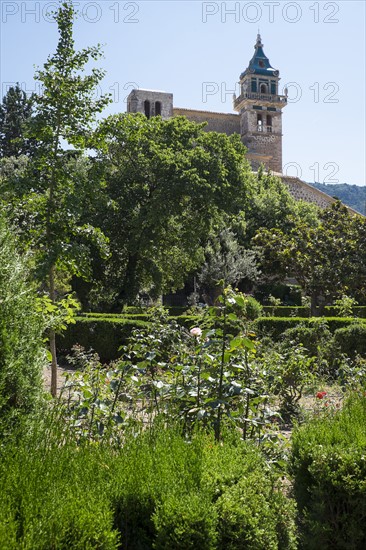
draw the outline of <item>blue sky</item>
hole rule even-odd
[[[174,93],[174,106],[232,113],[232,95],[240,74],[249,64],[259,27],[266,54],[272,65],[280,71],[282,90],[287,84],[290,100],[283,113],[283,170],[290,175],[298,175],[305,180],[329,183],[345,182],[365,185],[365,1],[296,1],[231,2],[171,1],[122,1],[116,0],[75,2],[80,15],[75,25],[76,46],[80,47],[102,43],[105,57],[98,64],[108,71],[100,90],[113,93],[113,101],[104,114],[126,111],[125,97],[133,87],[156,89]],[[2,97],[9,85],[19,81],[27,91],[37,90],[33,77],[35,66],[42,66],[48,54],[54,52],[57,42],[57,29],[46,14],[57,2],[1,0],[1,33],[0,76]]]

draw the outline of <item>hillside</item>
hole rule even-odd
[[[329,195],[333,197],[339,198],[342,202],[351,207],[362,214],[366,215],[366,186],[362,186],[347,184],[348,183],[333,184],[311,183],[312,186]]]

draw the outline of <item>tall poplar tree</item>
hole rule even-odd
[[[101,57],[100,45],[75,51],[73,35],[73,23],[76,15],[72,3],[66,0],[54,14],[58,26],[59,38],[55,54],[49,56],[42,70],[37,71],[35,78],[42,84],[42,95],[36,97],[36,111],[32,132],[37,141],[37,151],[31,166],[32,173],[35,177],[28,195],[28,204],[30,208],[35,208],[33,236],[38,256],[38,267],[52,304],[56,304],[57,298],[55,279],[57,270],[65,271],[69,274],[83,275],[87,267],[88,241],[103,247],[105,243],[103,236],[99,230],[86,223],[83,209],[86,198],[90,196],[92,182],[81,168],[83,152],[90,143],[96,114],[100,112],[109,101],[108,96],[95,99],[97,86],[104,75],[104,70],[93,68],[89,74],[84,74],[87,63],[94,61]],[[51,330],[49,335],[52,360],[51,394],[55,396],[57,387],[57,364],[55,331]]]

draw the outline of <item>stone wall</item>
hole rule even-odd
[[[137,112],[145,114],[145,101],[148,101],[150,105],[150,116],[154,116],[160,113],[155,112],[156,102],[160,103],[161,109],[161,117],[166,120],[173,116],[173,94],[160,91],[147,90],[141,89],[133,89],[130,93],[127,99],[127,112],[133,113],[137,113]]]
[[[297,200],[302,200],[311,203],[313,203],[322,208],[326,208],[337,200],[313,187],[309,184],[303,181],[296,177],[282,175],[280,174],[275,174],[287,185],[292,196]]]
[[[189,120],[198,123],[208,122],[205,131],[214,131],[230,135],[237,132],[240,136],[240,116],[236,114],[217,113],[215,112],[194,110],[182,108],[177,108],[173,107],[173,116],[185,116]]]
[[[248,159],[251,161],[253,169],[256,170],[258,165],[256,158],[272,171],[277,172],[282,172],[282,139],[279,135],[268,133],[257,133],[256,135],[242,136],[243,143],[245,144],[248,149]]]

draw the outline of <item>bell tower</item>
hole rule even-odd
[[[234,97],[234,110],[240,114],[240,124],[241,138],[248,150],[247,156],[254,170],[258,169],[261,163],[274,172],[282,172],[282,109],[287,105],[287,93],[283,96],[278,94],[279,72],[271,66],[269,60],[264,53],[260,34],[258,34],[254,54],[247,69],[240,76],[240,97]]]

